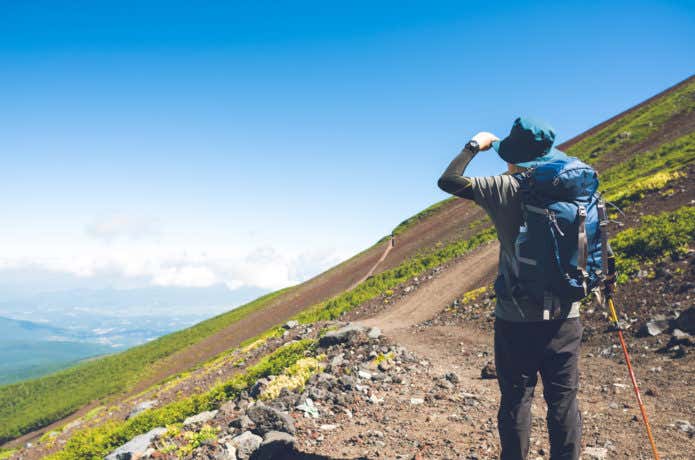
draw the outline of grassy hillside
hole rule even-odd
[[[50,423],[70,413],[89,402],[132,386],[139,379],[148,374],[153,363],[223,328],[256,310],[263,308],[271,301],[287,291],[283,290],[262,297],[230,312],[220,315],[178,332],[170,334],[124,352],[95,360],[40,378],[0,387],[0,441],[3,442]]]
[[[593,134],[567,146],[566,151],[599,166],[603,190],[608,197],[626,206],[650,193],[662,193],[675,181],[682,180],[695,159],[695,134],[687,128],[671,129],[683,120],[691,120],[695,107],[695,80],[691,79],[670,92],[631,112],[598,130]],[[131,386],[145,375],[153,363],[208,336],[250,313],[263,308],[283,293],[279,292],[261,298],[241,308],[118,355],[88,363],[44,378],[0,388],[0,439],[6,440],[60,418],[88,402]],[[472,236],[452,241],[439,247],[423,248],[421,253],[345,292],[312,306],[295,317],[303,322],[334,318],[368,300],[381,295],[388,295],[388,291],[400,283],[429,269],[457,257],[494,238],[494,232],[487,221],[480,221]],[[638,257],[629,255],[629,251],[647,244],[654,245],[659,234],[648,231],[633,235],[626,233],[620,235],[615,244],[624,252],[624,262],[630,270],[641,263]],[[685,232],[686,238],[692,239],[691,212],[687,210],[660,217],[667,225],[660,233],[679,234]],[[393,232],[399,234],[416,227],[449,206],[452,200],[445,200],[402,222]],[[116,423],[98,436],[106,436],[114,443],[138,431]],[[205,406],[186,403],[176,417],[182,417]],[[95,433],[82,435],[83,443],[75,446],[75,453]],[[672,138],[664,139],[663,134],[668,131],[676,133]],[[674,237],[676,248],[682,247],[682,242]],[[277,334],[279,330],[273,329],[266,334]]]

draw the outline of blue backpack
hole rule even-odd
[[[557,311],[558,303],[566,306],[585,297],[600,284],[602,264],[601,239],[598,208],[602,202],[597,191],[599,183],[596,171],[576,158],[564,157],[537,166],[514,176],[519,180],[524,221],[515,243],[514,271],[511,289],[513,298],[526,296],[536,304],[544,306],[543,319],[550,319],[550,310]]]

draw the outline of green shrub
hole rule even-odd
[[[638,271],[642,263],[654,261],[675,254],[683,254],[695,238],[695,207],[684,207],[672,212],[667,212],[656,215],[644,216],[639,226],[625,230],[617,234],[611,240],[611,246],[616,254],[616,268],[620,277],[619,281],[623,282]]]

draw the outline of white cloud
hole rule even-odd
[[[160,234],[159,226],[156,220],[149,218],[124,214],[110,214],[112,215],[102,216],[95,219],[85,227],[85,233],[89,236],[95,239],[109,242],[120,239],[125,239],[136,240],[156,236]]]
[[[206,287],[215,284],[219,282],[218,278],[214,272],[208,267],[187,265],[162,269],[157,273],[152,276],[152,283],[156,285],[166,286]]]

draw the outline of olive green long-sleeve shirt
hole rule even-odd
[[[542,321],[542,306],[533,305],[526,299],[513,299],[508,291],[514,279],[515,242],[523,221],[519,183],[514,176],[506,174],[484,177],[465,177],[463,173],[475,154],[464,148],[459,155],[453,159],[438,181],[438,186],[443,190],[459,197],[472,200],[486,211],[495,226],[500,244],[498,276],[495,282],[495,288],[497,300],[495,314],[499,318],[510,321]],[[579,303],[562,307],[561,317],[567,318],[579,316]]]

